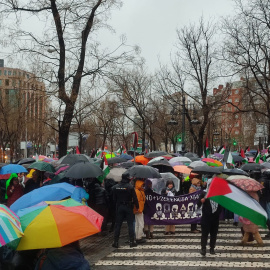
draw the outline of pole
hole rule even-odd
[[[182,114],[182,151],[185,151],[185,112],[186,114],[185,109],[185,95],[183,90],[182,93],[182,107],[183,105]]]

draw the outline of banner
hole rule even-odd
[[[198,191],[193,193],[184,195],[171,197],[157,194],[151,190],[145,191],[146,199],[144,210],[144,218],[145,224],[150,225],[170,225],[187,224],[200,223],[201,215],[201,208],[198,209],[197,204],[198,199],[202,191]]]

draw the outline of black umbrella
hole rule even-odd
[[[233,168],[235,169],[227,169],[223,170],[223,174],[232,175],[243,175],[248,176],[248,173],[247,173],[241,169]]]
[[[200,161],[202,159],[195,157],[188,157],[192,162],[195,161]]]
[[[153,158],[165,155],[168,155],[168,153],[163,151],[152,151],[154,152],[150,152],[144,155],[146,158]]]
[[[270,169],[270,163],[269,162],[265,162],[261,164],[262,168],[265,168]]]
[[[134,166],[128,169],[123,175],[124,175],[130,178],[134,177],[137,178],[161,178],[161,176],[157,169],[153,168],[149,166],[141,165],[134,165]]]
[[[158,169],[160,173],[161,172],[163,173],[168,172],[172,172],[173,174],[174,170],[173,167],[171,165],[168,161],[169,160],[163,159],[159,160],[156,160],[152,162],[150,161],[147,165]]]
[[[16,164],[20,164],[18,165],[26,164],[30,164],[36,161],[34,158],[25,158],[18,160],[13,163]]]
[[[260,164],[254,163],[248,163],[243,165],[239,168],[245,171],[259,171],[263,168],[262,167]]]
[[[102,175],[103,175],[103,173],[102,169],[98,166],[92,163],[88,162],[78,162],[68,169],[68,170],[65,175],[65,177],[70,178],[80,179],[83,178],[96,178]]]
[[[236,155],[232,155],[232,157],[235,163],[236,162],[242,162],[244,158],[240,157],[242,156]]]
[[[119,163],[122,163],[128,161],[126,159],[119,157],[115,157],[107,159],[108,165]]]
[[[190,157],[188,158],[193,157],[198,158],[198,155],[196,153],[188,152],[183,155],[186,157]]]
[[[120,164],[116,166],[119,167],[128,169],[134,166],[135,165],[140,165],[140,163],[135,163],[134,165],[134,162],[122,162],[124,163],[120,163]]]
[[[224,167],[218,167],[202,166],[198,166],[196,167],[191,171],[192,173],[205,174],[220,174],[223,168]]]
[[[88,162],[92,162],[92,160],[87,156],[83,154],[70,154],[65,156],[60,159],[59,159],[58,163],[61,164],[65,164],[72,165],[76,163],[81,161]]]

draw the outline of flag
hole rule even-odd
[[[254,158],[254,162],[256,163],[260,163],[259,162],[261,155],[259,150],[258,149]]]
[[[97,158],[101,158],[102,152],[103,151],[99,149],[97,152],[95,157]]]
[[[248,163],[248,160],[243,149],[241,149],[240,152],[241,157],[243,158],[242,163]]]
[[[234,164],[233,156],[232,156],[231,152],[227,149],[226,148],[223,159],[225,163]]]
[[[221,147],[216,151],[220,154],[224,154],[226,149],[224,145],[223,146],[219,146]]]
[[[228,182],[224,179],[218,177],[214,177],[209,187],[206,197],[218,203],[225,208],[232,212],[250,220],[251,221],[256,224],[266,228],[267,216],[266,212],[256,200],[251,197],[251,196],[241,189]]]
[[[39,157],[37,153],[36,152],[35,159],[37,163],[39,161]]]
[[[205,157],[209,157],[208,156],[210,153],[209,145],[208,138],[206,138],[206,148]]]
[[[104,182],[103,181],[109,173],[110,171],[110,167],[109,169],[108,164],[106,156],[104,154],[103,159],[101,165],[102,166],[100,166],[103,171],[103,175],[98,177],[98,179],[100,182]]]
[[[245,153],[250,151],[250,147],[248,146],[247,148],[246,146]]]
[[[269,162],[270,160],[270,155],[267,153],[265,153],[263,157],[264,162]]]
[[[76,154],[80,154],[80,152],[78,146],[76,146]]]
[[[124,145],[122,146],[123,152],[125,155],[127,152],[126,147]]]
[[[121,155],[122,153],[122,147],[121,147],[116,151],[118,155]]]

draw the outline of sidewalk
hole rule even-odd
[[[114,232],[109,233],[108,231],[107,235],[103,236],[99,234],[88,237],[81,240],[80,241],[80,246],[83,252],[86,259],[87,259],[91,266],[91,270],[95,269],[94,264],[99,260],[105,257],[109,254],[111,253],[116,249],[112,247],[112,245],[114,238]],[[128,229],[127,224],[128,223],[124,222],[121,229],[120,242],[125,242],[128,238]]]

